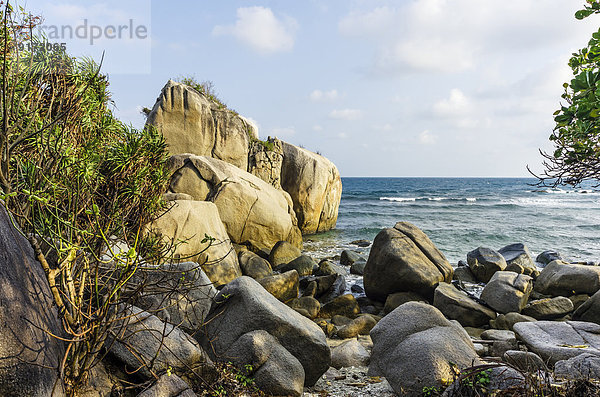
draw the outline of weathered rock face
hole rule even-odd
[[[53,300],[41,265],[36,261],[34,253],[28,241],[14,228],[2,203],[0,203],[0,361],[0,396],[59,396],[64,394],[58,376],[58,368],[64,355],[64,343],[50,336],[47,331],[58,335],[62,335],[62,328],[57,318],[57,314],[52,305]]]
[[[382,230],[375,238],[364,272],[364,280],[365,292],[370,299],[385,302],[387,295],[397,292],[414,292],[431,299],[435,288],[441,282],[450,282],[453,275],[453,269],[444,256],[424,233],[414,225],[406,222],[399,222],[394,227]]]
[[[588,381],[592,379],[600,379],[600,356],[588,353],[584,353],[567,360],[563,360],[556,362],[554,375],[559,378],[575,380],[579,379]]]
[[[250,145],[248,159],[248,172],[258,177],[278,189],[281,189],[281,172],[283,161],[283,152],[282,143],[279,139],[270,137],[265,141],[251,140]]]
[[[329,230],[335,227],[342,190],[341,177],[335,165],[327,159],[317,154],[290,144],[283,142],[283,161],[281,173],[281,184],[284,190],[289,193],[293,201],[300,229],[304,235]]]
[[[453,379],[453,364],[461,369],[477,364],[478,357],[470,338],[462,327],[446,319],[442,313],[434,307],[420,302],[410,302],[402,305],[382,319],[372,330],[370,335],[373,341],[373,347],[369,369],[369,375],[384,376],[397,394],[412,396],[422,396],[423,387],[440,387],[443,379]]]
[[[246,276],[242,276],[225,286],[217,296],[207,320],[206,331],[208,337],[216,354],[221,356],[243,334],[256,330],[264,330],[276,338],[282,346],[300,361],[305,372],[305,385],[313,385],[329,367],[331,358],[324,332],[315,323],[301,315],[276,299],[254,280]]]
[[[269,249],[278,241],[285,240],[297,246],[301,245],[301,237],[291,199],[287,193],[276,189],[262,180],[223,161],[208,157],[183,154],[170,157],[170,166],[174,172],[170,186],[171,192],[190,194],[196,200],[205,200],[213,202],[217,207],[222,221],[232,241],[239,244],[248,244],[258,249]]]
[[[563,360],[567,360],[583,353],[587,353],[600,356],[600,325],[592,323],[575,321],[558,322],[554,321],[538,321],[534,322],[522,322],[515,324],[513,329],[517,335],[527,346],[532,351],[538,354],[545,362],[549,362],[552,365],[558,361]]]
[[[217,207],[214,203],[208,202],[185,200],[175,200],[170,210],[158,219],[150,226],[150,230],[159,234],[165,239],[176,242],[185,241],[177,246],[174,254],[175,258],[180,257],[199,263],[211,281],[217,286],[224,285],[242,274],[239,265],[237,256],[232,246],[226,231],[221,221]],[[203,242],[205,234],[216,239],[211,245],[206,241]]]
[[[367,351],[357,340],[353,338],[332,349],[331,353],[332,357],[332,367],[339,369],[344,367],[361,366],[368,366],[370,356]]]
[[[203,156],[210,156],[225,161],[238,167],[245,171],[248,169],[248,148],[251,137],[256,137],[253,126],[243,118],[213,102],[194,89],[186,85],[169,80],[162,90],[147,120],[147,124],[154,126],[163,134],[172,154],[190,153]]]
[[[593,294],[600,289],[600,266],[593,266],[569,264],[558,260],[550,263],[545,267],[538,277],[535,284],[535,290],[543,294],[555,296],[570,296],[576,294]]]

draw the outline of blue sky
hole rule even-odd
[[[185,75],[213,81],[218,95],[233,109],[258,123],[260,137],[274,136],[323,154],[335,163],[343,176],[527,176],[526,164],[539,171],[541,162],[537,148],[549,149],[548,137],[553,126],[552,114],[558,107],[563,83],[571,78],[567,62],[571,53],[584,45],[600,24],[600,16],[577,22],[572,14],[583,5],[584,0],[398,0],[394,1],[362,0],[181,1],[165,2],[142,0],[116,1],[33,0],[26,2],[27,9],[44,15],[46,24],[78,24],[85,19],[100,26],[129,19],[149,28],[150,35],[143,40],[98,40],[91,46],[87,40],[69,40],[68,49],[74,55],[88,55],[98,59],[105,50],[104,69],[109,75],[118,117],[139,127],[145,122],[139,111],[142,106],[152,107],[167,79]]]

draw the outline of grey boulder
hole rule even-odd
[[[252,369],[249,375],[254,378],[261,391],[277,396],[293,396],[297,397],[302,395],[305,377],[304,369],[299,361],[279,343],[277,339],[264,330],[255,330],[242,335],[224,354],[224,358],[231,361],[240,368],[250,365]]]
[[[505,258],[498,252],[492,249],[484,247],[479,247],[467,254],[467,263],[473,273],[478,280],[487,283],[497,271],[503,271],[507,265]]]
[[[578,307],[575,311],[573,315],[573,319],[575,320],[593,322],[600,325],[600,291],[593,295]]]
[[[440,282],[450,282],[453,274],[453,269],[444,256],[436,247],[426,234],[412,224],[405,222],[398,222],[394,227],[382,230],[375,238],[364,271],[364,284],[366,295],[373,300],[384,302],[388,295],[398,292],[415,292],[429,299],[433,299],[433,292]]]
[[[600,266],[594,266],[570,264],[558,260],[550,263],[544,268],[536,280],[535,286],[535,290],[540,293],[553,296],[570,296],[576,294],[587,294],[592,295],[600,289]]]
[[[458,321],[462,326],[475,327],[479,327],[488,324],[490,320],[496,318],[496,312],[474,301],[465,293],[455,288],[452,284],[446,283],[440,283],[436,289],[434,295],[433,305],[437,308],[447,317]]]
[[[206,335],[217,355],[224,353],[241,336],[246,333],[257,330],[264,330],[276,338],[282,346],[298,359],[304,368],[306,385],[313,385],[330,366],[330,350],[323,332],[315,323],[301,315],[278,300],[270,294],[256,281],[246,276],[242,276],[225,286],[216,297],[206,322]]]
[[[554,365],[557,361],[570,359],[583,353],[587,353],[600,356],[600,325],[593,323],[574,321],[559,322],[551,321],[539,321],[535,322],[522,322],[515,324],[513,328],[519,339],[525,343],[530,351],[537,353],[544,361]]]
[[[165,322],[172,324],[191,334],[197,332],[201,327],[212,305],[212,301],[217,291],[198,263],[189,262],[176,264],[167,264],[152,268],[145,268],[135,273],[135,285],[144,285],[144,289],[140,298],[136,303],[142,309],[155,315]]]
[[[30,244],[16,228],[0,200],[0,303],[0,380],[0,395],[20,397],[30,396],[35,397],[63,395],[61,382],[58,377],[58,370],[65,351],[64,342],[51,336],[50,333],[61,336],[62,330],[44,272],[41,265],[36,259]]]
[[[238,257],[240,267],[243,275],[251,277],[257,280],[272,275],[272,269],[270,263],[255,253],[246,250],[239,252]]]
[[[150,379],[159,373],[171,368],[177,372],[187,372],[191,369],[201,375],[207,370],[212,368],[212,363],[204,351],[193,338],[173,325],[164,322],[157,317],[136,307],[131,306],[123,310],[124,320],[120,323],[106,343],[107,348],[111,354],[131,371],[135,372],[145,379]]]
[[[461,326],[448,320],[439,310],[432,306],[418,302],[411,302],[401,305],[381,320],[370,332],[373,343],[369,372],[370,376],[384,376],[397,394],[412,396],[421,396],[424,387],[440,387],[443,379],[453,379],[454,366],[463,369],[479,363],[478,357],[470,338]]]
[[[511,244],[500,249],[498,252],[505,258],[507,265],[517,265],[524,269],[523,273],[529,275],[533,274],[537,270],[528,248],[525,244],[521,243],[514,243],[516,244]]]
[[[554,375],[559,378],[574,380],[590,380],[594,379],[596,380],[600,379],[600,356],[588,353],[584,353],[566,360],[563,360],[556,362],[554,370]]]
[[[346,367],[351,367],[368,366],[370,357],[367,351],[357,339],[351,339],[346,341],[332,349],[331,353],[332,359],[331,365],[335,368],[338,369]]]
[[[188,384],[175,374],[163,374],[158,379],[151,387],[140,393],[137,397],[196,397],[196,395],[190,388]]]
[[[481,294],[481,300],[498,312],[503,313],[516,312],[520,312],[526,304],[533,289],[533,281],[531,277],[521,274],[505,271],[497,271],[492,277],[484,288]]]
[[[526,307],[522,310],[522,314],[532,317],[538,320],[552,320],[559,319],[572,312],[574,308],[573,303],[569,298],[563,297],[556,297],[554,298],[549,298],[530,301]]]

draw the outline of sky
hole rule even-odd
[[[542,170],[539,149],[551,150],[548,139],[553,127],[553,112],[559,108],[563,84],[572,78],[567,63],[571,53],[584,46],[600,25],[600,14],[579,22],[572,16],[584,4],[583,0],[262,0],[162,1],[138,0],[31,0],[19,2],[29,11],[43,16],[49,42],[66,42],[69,54],[103,59],[102,70],[108,74],[117,117],[141,129],[145,122],[140,108],[153,106],[165,82],[185,75],[213,82],[218,95],[228,106],[258,124],[260,137],[273,136],[322,154],[334,162],[343,176],[528,176],[527,165],[537,172]],[[51,27],[84,26],[79,37],[65,37],[69,31],[52,31]],[[128,25],[118,38],[112,26]],[[104,32],[95,39],[91,25],[98,26]]]

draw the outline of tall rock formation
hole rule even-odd
[[[335,227],[342,190],[340,174],[332,162],[317,154],[274,138],[264,141],[258,140],[258,133],[253,123],[209,98],[187,85],[169,80],[163,89],[147,119],[147,124],[155,127],[164,135],[170,151],[173,155],[188,153],[222,160],[254,175],[276,188],[289,193],[293,202],[294,215],[298,220],[298,226],[303,235],[325,231]]]
[[[335,227],[342,190],[342,185],[340,175],[334,164],[325,157],[296,146],[283,142],[283,162],[281,176],[281,182],[283,189],[289,193],[294,203],[294,209],[298,218],[299,227],[304,234],[308,234],[330,230]]]
[[[169,80],[163,89],[147,119],[147,124],[154,126],[163,134],[168,145],[171,154],[192,153],[198,155],[213,157],[225,161],[247,171],[248,163],[248,156],[250,140],[256,137],[256,130],[252,123],[233,112],[210,100],[190,86]]]

